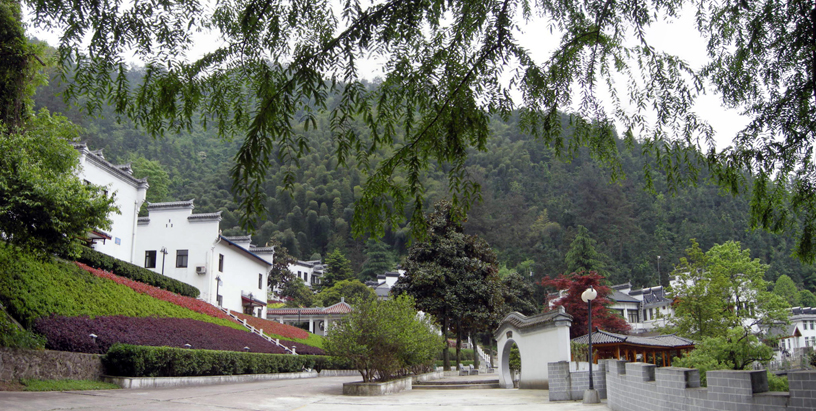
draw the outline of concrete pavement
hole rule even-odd
[[[0,410],[7,411],[98,410],[134,411],[139,410],[173,411],[178,410],[224,411],[233,410],[296,411],[411,411],[431,409],[494,411],[539,411],[574,410],[607,411],[606,405],[584,405],[579,402],[548,403],[548,391],[538,390],[479,389],[469,390],[424,390],[408,391],[381,397],[350,397],[342,395],[342,383],[360,381],[359,377],[322,377],[310,379],[269,381],[250,383],[159,389],[60,392],[35,393],[31,392],[0,392]]]

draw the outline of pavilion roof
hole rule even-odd
[[[592,333],[592,339],[593,345],[600,344],[624,344],[646,346],[670,348],[677,347],[694,346],[694,341],[689,339],[677,336],[673,334],[652,336],[645,336],[625,335],[613,333],[601,330],[598,330]],[[573,343],[588,344],[588,334],[572,339]]]

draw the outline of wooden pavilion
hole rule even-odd
[[[645,336],[625,335],[598,330],[592,334],[593,356],[593,362],[597,363],[598,359],[623,359],[634,362],[646,362],[661,366],[671,366],[672,358],[681,356],[695,348],[692,340],[676,336],[672,334],[668,335]],[[589,340],[587,335],[572,339],[573,343],[588,344]]]

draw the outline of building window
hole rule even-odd
[[[631,323],[637,323],[639,322],[638,313],[636,310],[629,310],[628,313],[628,321]]]
[[[177,250],[176,261],[176,267],[180,268],[187,267],[188,265],[188,250]]]
[[[224,266],[224,256],[223,254],[219,254],[219,258],[218,267],[219,272],[223,272]]]
[[[263,278],[263,274],[260,274],[259,272],[258,283],[258,287],[259,289],[263,289],[262,282]]]
[[[145,258],[144,267],[147,268],[156,268],[157,252],[156,250],[150,250],[145,252]]]

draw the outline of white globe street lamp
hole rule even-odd
[[[592,338],[592,302],[597,296],[597,291],[591,286],[583,292],[581,296],[582,300],[588,304],[588,323],[589,355],[589,388],[584,392],[583,403],[586,404],[593,404],[600,403],[600,399],[598,393],[594,388],[592,370],[593,361]]]

